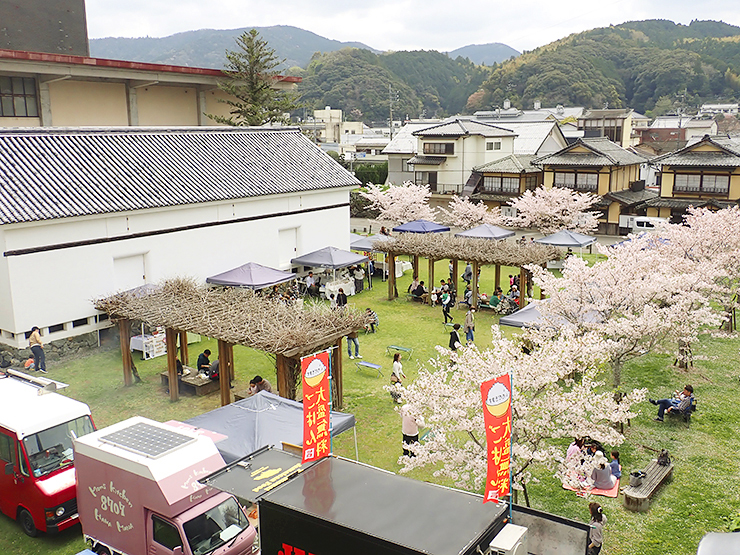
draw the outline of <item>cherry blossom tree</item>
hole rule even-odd
[[[442,222],[448,225],[465,228],[471,228],[482,224],[503,225],[504,221],[499,207],[495,207],[490,210],[483,202],[473,203],[468,199],[457,196],[453,196],[447,208],[439,208],[440,215]]]
[[[534,227],[546,235],[562,230],[570,230],[583,233],[593,232],[598,226],[597,212],[589,211],[600,198],[592,193],[579,193],[567,188],[554,186],[548,188],[540,187],[533,191],[526,191],[519,197],[507,203],[517,209],[517,216],[512,218],[506,218],[505,224],[513,227],[526,228]]]
[[[668,340],[690,345],[705,325],[718,325],[723,316],[713,309],[707,292],[712,288],[714,272],[710,265],[699,265],[689,257],[678,257],[673,241],[653,235],[631,236],[631,240],[617,247],[599,247],[601,253],[607,255],[607,259],[591,265],[579,257],[570,257],[565,260],[561,278],[557,277],[538,266],[528,266],[534,281],[549,299],[540,306],[543,317],[557,327],[565,322],[579,333],[593,333],[602,338],[612,366],[614,387],[621,384],[621,368],[625,362],[648,353]]]
[[[392,184],[386,187],[368,183],[366,191],[360,191],[360,195],[370,201],[370,208],[379,210],[378,221],[386,221],[401,224],[420,219],[434,221],[435,211],[428,205],[432,193],[427,185],[416,185],[410,182],[406,182],[402,185],[398,186]]]
[[[408,446],[415,457],[401,456],[402,472],[429,465],[436,467],[435,475],[450,477],[458,487],[481,490],[486,476],[486,453],[483,412],[480,393],[480,383],[510,371],[512,384],[512,480],[514,488],[524,491],[526,497],[526,483],[536,481],[531,472],[534,465],[542,465],[554,471],[565,452],[553,439],[589,436],[609,445],[618,445],[624,440],[613,424],[635,417],[632,405],[644,399],[645,390],[633,390],[617,404],[611,391],[603,391],[598,376],[603,369],[604,357],[599,338],[577,334],[572,329],[552,334],[546,339],[525,330],[522,340],[506,340],[494,326],[492,348],[480,351],[474,346],[460,348],[456,353],[439,347],[440,355],[419,371],[419,377],[410,385],[399,388],[408,413],[422,419],[432,430],[425,442]],[[522,348],[522,341],[534,346],[526,354]]]

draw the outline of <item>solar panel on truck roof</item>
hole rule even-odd
[[[118,431],[100,437],[100,441],[152,458],[158,458],[180,447],[196,440],[195,438],[143,422],[139,422]]]

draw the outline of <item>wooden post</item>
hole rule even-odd
[[[218,342],[219,364],[219,376],[221,401],[222,407],[231,403],[231,380],[233,376],[233,344],[227,342],[219,339]]]
[[[543,290],[540,287],[540,300],[544,300],[545,299],[545,295]],[[544,268],[546,268],[546,265],[541,266]]]
[[[177,331],[170,328],[166,328],[165,335],[167,354],[168,380],[171,403],[179,400],[179,383],[176,364],[177,352]]]
[[[501,270],[501,266],[497,263],[495,266],[495,274],[494,281],[495,279],[494,288],[494,294],[497,287],[500,287]]]
[[[184,367],[185,366],[189,365],[188,343],[187,340],[187,332],[181,330],[178,334],[179,338],[180,360]]]
[[[419,256],[417,255],[413,255],[412,264],[413,264],[412,275],[413,276],[418,276],[419,272]]]
[[[343,379],[342,356],[342,339],[340,336],[331,352],[332,378],[332,408],[340,411],[343,407]]]
[[[472,261],[472,270],[471,289],[472,293],[471,298],[471,306],[477,309],[478,305],[478,273],[479,263],[476,261]]]
[[[428,264],[428,274],[429,284],[428,288],[430,295],[429,293],[428,301],[431,306],[431,302],[432,304],[431,293],[435,286],[434,265],[435,260],[429,257]]]
[[[395,270],[395,253],[388,252],[388,262],[387,266],[388,270],[388,300],[393,300],[398,296],[397,291],[396,285]]]
[[[519,307],[520,309],[526,306],[526,299],[527,275],[526,268],[520,268],[519,291],[520,295],[519,300]]]
[[[459,297],[458,278],[459,278],[458,271],[459,270],[458,263],[458,259],[451,260],[453,269],[452,270],[452,274],[451,278],[453,283],[454,289],[458,294],[458,301]],[[464,297],[464,291],[463,294]]]
[[[286,393],[289,389],[289,385],[287,377],[288,375],[288,369],[286,357],[281,354],[276,354],[276,377],[277,393],[283,397],[287,397]]]
[[[126,387],[133,385],[132,364],[132,357],[130,349],[130,319],[120,319],[118,322],[119,335],[122,361],[124,383]]]

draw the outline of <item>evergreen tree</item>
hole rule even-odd
[[[224,72],[229,78],[219,83],[219,88],[231,97],[222,101],[231,107],[229,117],[214,115],[207,115],[219,123],[235,126],[257,126],[269,123],[287,123],[285,114],[297,108],[297,97],[288,91],[278,90],[273,87],[279,77],[275,68],[285,61],[277,57],[274,50],[260,36],[256,29],[252,29],[236,39],[238,50],[226,52],[227,61]]]

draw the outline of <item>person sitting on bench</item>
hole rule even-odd
[[[250,386],[250,394],[254,394],[260,391],[266,391],[270,394],[272,391],[271,384],[265,379],[258,375],[257,375],[249,382]]]
[[[412,295],[422,300],[425,304],[428,298],[428,293],[427,289],[424,284],[424,281],[420,281],[418,286],[410,292]]]
[[[208,376],[209,372],[211,363],[209,358],[212,352],[208,349],[206,349],[198,356],[197,363],[197,371]]]
[[[654,399],[649,399],[649,402],[658,406],[658,414],[654,421],[664,421],[664,413],[686,413],[686,411],[690,409],[693,399],[693,387],[689,384],[687,384],[682,391],[676,391],[673,398],[656,400]]]

